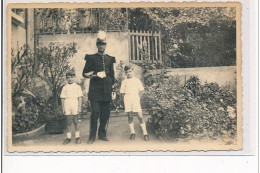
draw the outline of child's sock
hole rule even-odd
[[[130,128],[131,134],[135,134],[134,125],[134,123],[132,123],[130,124],[129,125]]]
[[[140,122],[140,126],[141,126],[143,133],[143,135],[147,135],[146,125],[145,122],[141,124]]]
[[[67,132],[67,138],[69,138],[70,140],[71,136],[71,132]]]
[[[75,131],[75,138],[79,138],[80,136],[80,131]]]

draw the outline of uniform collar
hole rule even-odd
[[[96,55],[101,56],[101,57],[106,55],[107,54],[100,55],[102,54],[96,53]]]

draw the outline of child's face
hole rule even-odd
[[[132,78],[134,75],[133,69],[128,69],[130,70],[126,70],[125,73],[127,77],[128,78]]]
[[[69,74],[66,78],[69,84],[72,84],[75,80],[75,76],[69,76]]]

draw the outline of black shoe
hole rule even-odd
[[[135,134],[133,132],[130,136],[130,139],[133,140],[135,139]]]
[[[105,141],[109,141],[110,140],[106,137],[98,137],[99,140]]]
[[[149,141],[150,140],[148,135],[144,135],[144,139],[145,141]]]
[[[90,137],[87,143],[89,144],[93,144],[95,141],[95,139],[91,138]]]
[[[63,143],[65,145],[71,142],[71,139],[70,138],[66,138]]]
[[[81,139],[79,138],[80,137],[76,138],[76,144],[80,144],[81,143]]]

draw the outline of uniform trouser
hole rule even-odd
[[[110,114],[110,101],[90,101],[91,108],[92,110],[90,123],[90,137],[88,137],[94,139],[96,138],[97,126],[98,120],[100,117],[100,123],[98,131],[98,137],[101,138],[106,137],[106,128]]]

